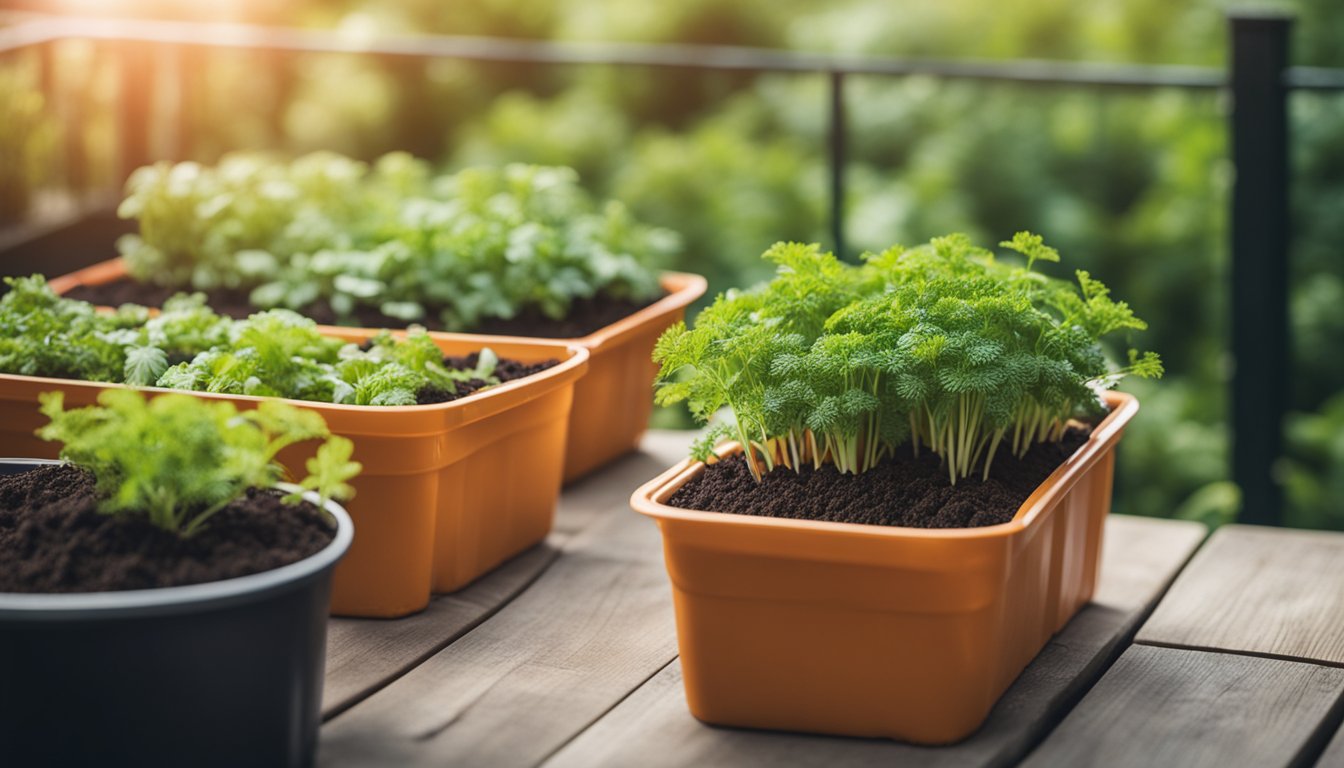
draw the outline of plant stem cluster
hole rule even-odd
[[[1127,366],[1109,365],[1100,340],[1109,334],[1146,328],[1125,303],[1112,300],[1105,286],[1081,270],[1073,283],[1052,279],[1032,270],[1037,261],[1059,261],[1059,254],[1034,234],[1023,232],[999,245],[1025,258],[1025,264],[1004,262],[960,234],[935,239],[926,246],[865,255],[862,265],[844,264],[814,245],[780,242],[763,255],[778,268],[774,280],[753,290],[723,294],[696,318],[693,328],[678,323],[661,337],[653,354],[662,371],[657,396],[661,404],[684,402],[704,422],[726,407],[734,419],[714,425],[695,449],[696,457],[711,460],[716,439],[735,437],[755,478],[778,467],[793,469],[832,463],[842,472],[863,473],[906,444],[917,455],[926,449],[941,458],[953,483],[977,473],[987,478],[994,458],[1004,449],[1020,458],[1036,443],[1060,440],[1070,417],[1101,412],[1099,393],[1126,375],[1160,377],[1163,368],[1157,355],[1129,350]]]

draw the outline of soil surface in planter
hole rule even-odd
[[[486,381],[479,379],[455,382],[455,391],[431,387],[422,390],[417,394],[418,404],[429,404],[447,402],[467,396],[488,385]],[[553,359],[536,363],[525,363],[507,358],[500,358],[495,368],[495,376],[501,384],[535,374],[559,364],[558,360]],[[472,353],[466,356],[448,356],[444,358],[444,366],[449,369],[474,369],[478,361],[478,353]]]
[[[738,454],[706,467],[704,472],[681,487],[666,503],[678,508],[784,518],[922,528],[962,528],[994,525],[1010,521],[1027,498],[1062,463],[1086,442],[1091,429],[1070,428],[1060,443],[1034,445],[1020,461],[1002,449],[992,463],[989,480],[982,480],[979,472],[951,486],[946,468],[926,450],[917,458],[907,451],[888,458],[863,474],[841,474],[829,463],[817,471],[806,465],[800,473],[781,468],[766,474],[759,484],[753,480],[745,460]]]
[[[54,593],[115,591],[176,586],[216,581],[270,570],[304,559],[326,547],[336,532],[320,508],[303,500],[295,505],[282,502],[283,492],[252,490],[213,515],[190,539],[155,527],[142,516],[117,518],[97,512],[93,475],[70,465],[52,465],[0,478],[0,592]]]
[[[588,335],[650,305],[663,296],[644,302],[634,302],[600,295],[592,298],[575,300],[568,315],[563,320],[554,320],[533,307],[510,319],[490,318],[468,332],[476,333],[544,338],[576,338]],[[181,289],[166,288],[124,278],[95,286],[81,286],[66,292],[67,297],[113,307],[128,303],[157,307]],[[248,300],[249,291],[236,289],[206,290],[207,304],[218,313],[241,320],[258,311]],[[390,316],[370,307],[359,307],[352,324],[367,328],[406,328],[411,322]],[[324,325],[349,325],[325,302],[318,302],[302,310],[302,314]],[[427,309],[426,317],[415,322],[431,330],[447,330],[438,320],[441,308],[432,306]]]

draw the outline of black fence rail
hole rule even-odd
[[[118,160],[121,176],[159,157],[152,156],[146,116],[158,73],[151,54],[156,48],[180,55],[199,49],[237,49],[286,54],[358,54],[392,58],[443,59],[516,64],[628,66],[726,72],[826,75],[829,83],[828,147],[831,203],[831,234],[836,254],[845,254],[846,82],[855,77],[925,77],[1069,88],[1139,90],[1167,88],[1226,92],[1231,106],[1228,115],[1234,171],[1230,241],[1232,248],[1232,360],[1256,364],[1235,366],[1231,383],[1232,476],[1243,493],[1242,522],[1278,524],[1283,496],[1272,470],[1283,449],[1282,424],[1288,398],[1289,356],[1287,275],[1290,239],[1288,95],[1294,90],[1344,92],[1344,69],[1288,66],[1292,17],[1276,13],[1236,13],[1229,15],[1229,68],[1108,64],[1027,60],[983,61],[861,57],[724,46],[583,43],[434,35],[357,37],[334,31],[212,23],[27,16],[0,30],[0,55],[35,49],[43,51],[43,87],[51,87],[52,45],[68,39],[117,43],[121,75]],[[175,146],[182,155],[188,138],[179,118]],[[83,158],[71,157],[69,166],[79,168]]]

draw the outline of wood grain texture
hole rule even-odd
[[[1013,764],[1080,696],[1124,646],[1124,642],[1202,540],[1207,530],[1195,523],[1112,516],[1107,522],[1101,581],[1095,598],[1043,650],[1005,694],[979,732],[954,747],[928,748],[877,740],[844,739],[710,727],[693,719],[687,710],[679,666],[675,661],[545,763],[548,768],[577,768],[591,766],[822,766],[834,768],[857,766],[992,766]]]
[[[561,555],[539,579],[482,624],[323,727],[320,749],[321,765],[416,764],[479,766],[536,765],[670,662],[676,651],[671,601],[656,525],[628,510],[627,499],[636,486],[669,466],[684,450],[684,444],[653,437],[650,450],[625,461],[590,489],[589,524],[565,544]]]
[[[690,444],[697,433],[684,431],[656,430],[646,434],[639,450],[565,488],[560,500],[555,526],[556,533],[571,536],[584,530],[594,522],[612,515],[630,513],[629,500],[635,489],[657,476],[687,456]]]
[[[1023,765],[1035,768],[1050,766],[1104,766],[1116,768],[1179,765],[1185,768],[1225,768],[1229,766],[1270,767],[1296,765],[1344,694],[1344,669],[1293,661],[1195,650],[1133,645]]]
[[[643,450],[625,458],[566,489],[558,503],[554,532],[545,544],[531,548],[457,593],[436,596],[424,612],[398,620],[360,619],[332,619],[329,625],[323,705],[324,718],[331,718],[390,683],[498,611],[504,605],[521,593],[556,560],[564,543],[606,517],[629,512],[628,497],[635,488],[684,457],[692,435],[684,432],[653,432],[646,437]]]
[[[559,556],[559,549],[549,542],[530,549],[459,592],[434,597],[423,612],[398,620],[333,618],[328,625],[326,668],[322,709],[324,719],[338,714],[390,682],[488,617],[523,590]]]
[[[1344,768],[1344,726],[1336,731],[1333,738],[1316,764],[1317,768]]]
[[[1344,665],[1344,564],[1344,534],[1229,525],[1218,530],[1181,575],[1137,637],[1137,642],[1174,646],[1244,652]]]

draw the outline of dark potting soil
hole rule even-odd
[[[575,300],[568,315],[562,320],[555,320],[544,315],[538,308],[528,308],[512,319],[489,318],[470,331],[474,333],[550,338],[574,338],[588,335],[657,301],[634,302],[600,295],[592,298]],[[65,296],[101,305],[114,306],[129,303],[157,307],[180,290],[122,279],[94,286],[81,286],[68,291]],[[259,310],[248,301],[249,291],[236,289],[218,289],[206,292],[207,304],[218,313],[241,320]],[[352,324],[368,328],[406,328],[408,321],[384,314],[373,307],[358,307]],[[324,325],[349,325],[324,300],[304,308],[300,313]],[[440,307],[429,307],[425,318],[416,322],[431,330],[446,330],[438,320]]]
[[[157,528],[142,517],[113,517],[97,512],[93,476],[71,465],[52,465],[0,478],[0,592],[98,592],[165,587],[209,582],[271,570],[303,559],[323,549],[336,533],[319,508],[305,501],[292,505],[281,502],[282,492],[253,490],[213,515],[190,539]]]
[[[906,451],[884,460],[871,470],[857,475],[840,473],[829,463],[817,471],[806,465],[800,472],[780,468],[766,474],[759,484],[755,482],[744,459],[739,454],[711,465],[672,495],[667,504],[680,508],[772,517],[922,528],[963,528],[993,525],[1010,521],[1027,498],[1062,463],[1086,442],[1091,430],[1070,428],[1060,443],[1035,445],[1020,461],[1002,449],[992,463],[989,479],[982,481],[978,473],[951,486],[946,469],[937,458],[925,450],[918,459]]]
[[[578,299],[573,302],[569,313],[564,319],[556,320],[545,315],[537,308],[527,308],[512,319],[487,318],[467,332],[483,334],[547,338],[574,338],[586,336],[623,318],[654,302],[633,302],[600,295],[586,299]],[[408,321],[386,315],[371,307],[357,307],[355,314],[355,323],[358,327],[375,328],[405,328]],[[319,302],[302,310],[302,314],[322,324],[333,325],[348,325],[324,302]],[[430,330],[446,330],[438,319],[440,307],[427,307],[426,317],[416,322]]]
[[[421,390],[417,396],[418,404],[431,404],[452,401],[468,395],[488,385],[486,381],[479,379],[454,382],[455,391],[432,387]],[[501,384],[535,374],[559,364],[558,360],[553,359],[531,364],[507,358],[500,358],[495,368],[495,376]],[[464,356],[448,356],[444,358],[444,366],[450,369],[475,369],[479,358],[478,352]]]

